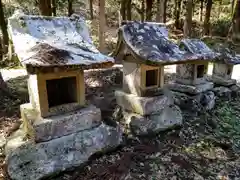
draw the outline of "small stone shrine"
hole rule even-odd
[[[122,58],[123,70],[123,86],[122,90],[115,93],[118,105],[122,106],[123,112],[124,120],[130,127],[133,132],[138,135],[145,135],[149,133],[156,133],[176,125],[182,125],[182,118],[181,111],[178,106],[174,105],[174,100],[171,92],[165,88],[166,84],[164,84],[164,66],[167,65],[199,60],[203,57],[180,50],[178,45],[169,40],[166,33],[166,28],[152,23],[129,22],[119,28],[119,36],[117,48],[113,54],[117,60],[118,59]],[[211,82],[211,88],[213,86]]]
[[[212,91],[214,84],[211,82],[207,81],[208,63],[209,61],[213,61],[217,56],[205,43],[198,39],[182,39],[179,45],[180,49],[190,53],[194,54],[199,57],[197,60],[189,62],[182,64],[178,64],[176,68],[176,78],[174,82],[169,83],[169,87],[174,93],[176,98],[175,101],[181,108],[189,108],[195,111],[199,110],[203,107],[208,110],[212,109],[215,104],[215,96]]]
[[[46,17],[25,15],[18,11],[8,20],[9,32],[16,53],[20,61],[27,71],[29,76],[28,83],[28,87],[30,99],[30,103],[24,104],[20,107],[23,124],[20,129],[13,133],[9,138],[5,147],[6,157],[6,161],[8,165],[8,172],[11,178],[15,180],[37,180],[48,176],[85,163],[92,154],[116,147],[121,143],[121,130],[117,127],[111,127],[105,124],[101,120],[101,110],[90,104],[86,104],[85,97],[84,69],[105,68],[113,65],[113,59],[100,53],[94,46],[91,40],[85,21],[81,17],[74,15],[71,17]]]
[[[216,44],[213,48],[215,52],[219,54],[218,58],[215,62],[213,66],[213,70],[211,80],[214,84],[215,86],[213,90],[218,96],[223,97],[231,98],[231,95],[239,95],[240,91],[240,87],[236,84],[236,80],[232,78],[233,69],[234,65],[236,65],[240,64],[240,55],[231,50],[227,47],[225,47],[220,44]]]

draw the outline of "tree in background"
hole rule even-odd
[[[74,13],[73,12],[72,0],[68,0],[68,16],[70,16]]]
[[[164,4],[166,0],[157,0],[157,10],[156,21],[159,22],[164,22]]]
[[[187,0],[186,7],[186,12],[184,24],[184,29],[183,27],[184,31],[184,37],[191,37],[192,21],[192,10],[193,0]]]
[[[234,5],[234,11],[232,17],[232,32],[233,30],[232,34],[233,32],[232,37],[234,39],[238,39],[239,41],[240,37],[240,0],[235,0]]]
[[[52,14],[51,0],[39,0],[39,6],[40,14],[46,16],[51,16]]]
[[[202,23],[203,17],[203,12],[204,0],[200,0],[200,10],[199,15],[199,19]]]
[[[152,19],[152,14],[153,4],[154,0],[146,0],[146,21],[151,21]]]
[[[105,28],[106,24],[105,11],[105,0],[99,0],[99,34],[98,32],[99,36],[99,49],[102,53],[105,49]]]
[[[55,16],[56,16],[56,7],[57,5],[56,0],[52,0],[51,5],[52,3],[52,15]]]
[[[180,20],[181,8],[182,0],[175,0],[175,8],[174,12],[175,22],[175,27],[176,29],[180,29],[181,28],[180,25]]]
[[[3,48],[3,52],[6,53],[8,48],[6,47],[8,47],[9,39],[7,29],[7,24],[5,20],[3,5],[2,0],[0,0],[0,24],[3,37],[1,38],[3,38],[2,42],[0,42],[1,43]]]
[[[90,15],[92,21],[94,18],[93,4],[93,0],[89,0],[89,3]]]
[[[213,2],[212,0],[207,0],[206,9],[205,17],[204,22],[204,35],[209,35],[210,27],[210,19],[211,13]]]

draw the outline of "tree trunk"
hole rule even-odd
[[[144,18],[145,6],[145,0],[142,0],[141,9],[142,9],[141,14],[141,22],[144,22],[145,16]]]
[[[51,2],[50,0],[39,0],[39,8],[41,15],[46,16],[51,16],[52,15]]]
[[[231,5],[232,17],[234,13],[234,8],[235,0],[231,0]]]
[[[202,23],[203,12],[204,0],[200,0],[200,10],[199,19]]]
[[[180,25],[180,21],[181,7],[182,0],[175,0],[175,12],[174,10],[175,14],[174,12],[175,20],[175,25],[176,29],[180,29],[181,28]]]
[[[99,0],[99,19],[100,17],[99,22],[99,50],[102,52],[104,52],[105,48],[105,27],[106,23],[105,14],[105,0]]]
[[[56,16],[56,0],[52,0],[52,12],[53,16]]]
[[[164,22],[164,4],[165,0],[157,0],[157,10],[156,21],[159,22]]]
[[[7,30],[7,24],[5,20],[4,13],[3,4],[1,0],[0,1],[0,24],[3,37],[3,42],[1,42],[0,43],[2,43],[3,51],[5,53],[6,53],[8,48],[9,38]]]
[[[72,0],[68,0],[68,16],[71,16],[73,13]]]
[[[233,38],[239,40],[240,38],[240,0],[237,0],[237,2],[235,2],[234,9],[232,24]]]
[[[207,0],[206,11],[204,22],[204,35],[209,35],[210,27],[210,20],[211,12],[213,1],[211,0]]]
[[[132,0],[127,0],[126,7],[127,20],[129,20],[129,22],[132,18],[131,14],[132,6]]]
[[[163,10],[164,8],[163,15],[163,22],[166,23],[167,15],[167,0],[163,0],[164,2],[164,6]]]
[[[146,21],[151,21],[152,19],[152,14],[153,0],[146,0]]]
[[[94,19],[93,6],[93,0],[89,0],[89,3],[90,15],[92,21]]]
[[[124,21],[126,20],[126,6],[127,0],[122,0],[121,3],[120,11],[121,13],[121,20]]]
[[[190,37],[191,37],[192,21],[192,4],[193,4],[192,0],[187,0],[186,9],[186,14],[184,24],[184,29],[183,27],[184,31],[184,36],[185,38]]]

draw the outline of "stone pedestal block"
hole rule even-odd
[[[217,96],[219,97],[229,99],[227,100],[231,99],[231,96],[232,92],[228,87],[220,86],[219,87],[215,87],[213,90],[213,91],[216,95]]]
[[[38,180],[71,168],[79,166],[87,162],[89,158],[94,154],[98,152],[104,152],[113,148],[116,148],[122,141],[122,133],[119,127],[115,128],[102,124],[101,125],[92,129],[82,131],[75,133],[45,142],[35,144],[34,142],[30,141],[22,141],[23,137],[17,136],[18,140],[12,139],[6,144],[6,148],[12,151],[6,151],[7,153],[6,161],[8,165],[8,172],[11,179],[16,180]],[[9,146],[15,147],[14,149]],[[17,145],[13,144],[17,143]]]
[[[210,79],[214,84],[218,85],[225,86],[228,86],[226,87],[236,84],[236,80],[234,79],[225,79],[221,77],[215,76],[214,76]]]
[[[37,142],[41,142],[46,141],[57,138],[84,130],[92,128],[97,126],[101,124],[101,113],[100,109],[96,108],[95,106],[91,105],[85,108],[75,111],[67,113],[61,115],[53,116],[46,118],[41,118],[37,112],[32,108],[31,104],[24,104],[20,106],[21,113],[23,120],[23,125],[26,133]]]
[[[182,117],[181,110],[176,105],[172,105],[166,107],[157,113],[146,116],[142,116],[138,114],[132,113],[124,112],[124,117],[125,123],[129,125],[131,129],[132,132],[136,135],[142,135],[155,134],[159,132],[175,126],[183,124],[182,123]]]
[[[187,109],[193,111],[201,111],[202,108],[205,108],[206,110],[210,110],[214,108],[215,104],[215,96],[213,92],[211,91],[206,91],[208,92],[201,93],[197,95],[191,96],[184,93],[177,92],[173,92],[174,98],[174,100],[175,104],[184,109]]]
[[[202,84],[194,85],[195,86],[191,85],[187,85],[181,84],[175,82],[171,82],[168,84],[168,88],[174,91],[180,92],[184,93],[195,94],[195,95],[212,89],[214,85],[212,82],[207,82]]]
[[[167,96],[163,95],[162,96],[148,97],[141,97],[131,94],[126,93],[122,91],[116,91],[115,94],[117,102],[117,104],[121,106],[122,108],[131,112],[136,113],[142,115],[148,115],[159,111],[165,107],[171,104],[171,103]]]
[[[240,96],[240,85],[236,84],[234,85],[233,85],[229,87],[232,92],[232,94],[234,97],[239,96]]]

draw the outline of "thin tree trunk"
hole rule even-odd
[[[164,4],[165,0],[157,0],[157,10],[156,21],[159,22],[164,22]]]
[[[70,16],[74,13],[73,12],[72,0],[68,0],[68,16]]]
[[[167,17],[167,0],[162,0],[164,1],[164,5],[163,18],[163,22],[166,23]]]
[[[184,25],[184,35],[185,39],[187,37],[191,37],[192,21],[192,4],[193,4],[192,0],[187,0],[186,9],[186,13]]]
[[[56,0],[52,0],[52,12],[53,16],[56,16]]]
[[[152,19],[152,12],[153,4],[153,0],[146,0],[146,21],[151,21]]]
[[[141,9],[142,9],[141,14],[141,22],[144,22],[145,16],[144,17],[145,7],[145,0],[142,0]]]
[[[3,44],[3,52],[6,53],[8,48],[9,40],[9,38],[7,30],[7,24],[5,20],[4,13],[3,4],[1,0],[0,1],[0,24],[3,37],[3,42],[0,42],[1,43]]]
[[[204,0],[200,0],[200,10],[199,19],[202,23],[203,12]]]
[[[93,6],[93,0],[89,0],[89,3],[90,15],[92,21],[94,19]]]
[[[127,0],[126,7],[127,20],[131,20],[132,18],[131,12],[132,8],[132,0]]]
[[[51,2],[50,0],[39,0],[39,8],[41,15],[46,16],[51,16],[52,15]]]
[[[234,8],[235,0],[232,0],[231,3],[231,5],[232,17],[234,13]]]
[[[233,39],[235,39],[239,40],[240,38],[240,0],[237,0],[237,2],[235,2],[234,6],[234,10],[232,23]]]
[[[99,19],[100,17],[99,22],[99,48],[101,52],[104,52],[105,48],[105,27],[106,23],[105,14],[105,0],[99,0]]]
[[[204,22],[204,35],[209,35],[210,27],[210,20],[211,12],[213,1],[211,0],[207,0],[206,11]]]
[[[122,0],[121,3],[120,7],[121,6],[120,8],[121,16],[122,21],[125,21],[126,19],[126,3],[127,1],[126,0]]]
[[[174,12],[175,20],[175,25],[176,29],[180,29],[180,21],[181,7],[182,0],[175,0],[175,14]]]

